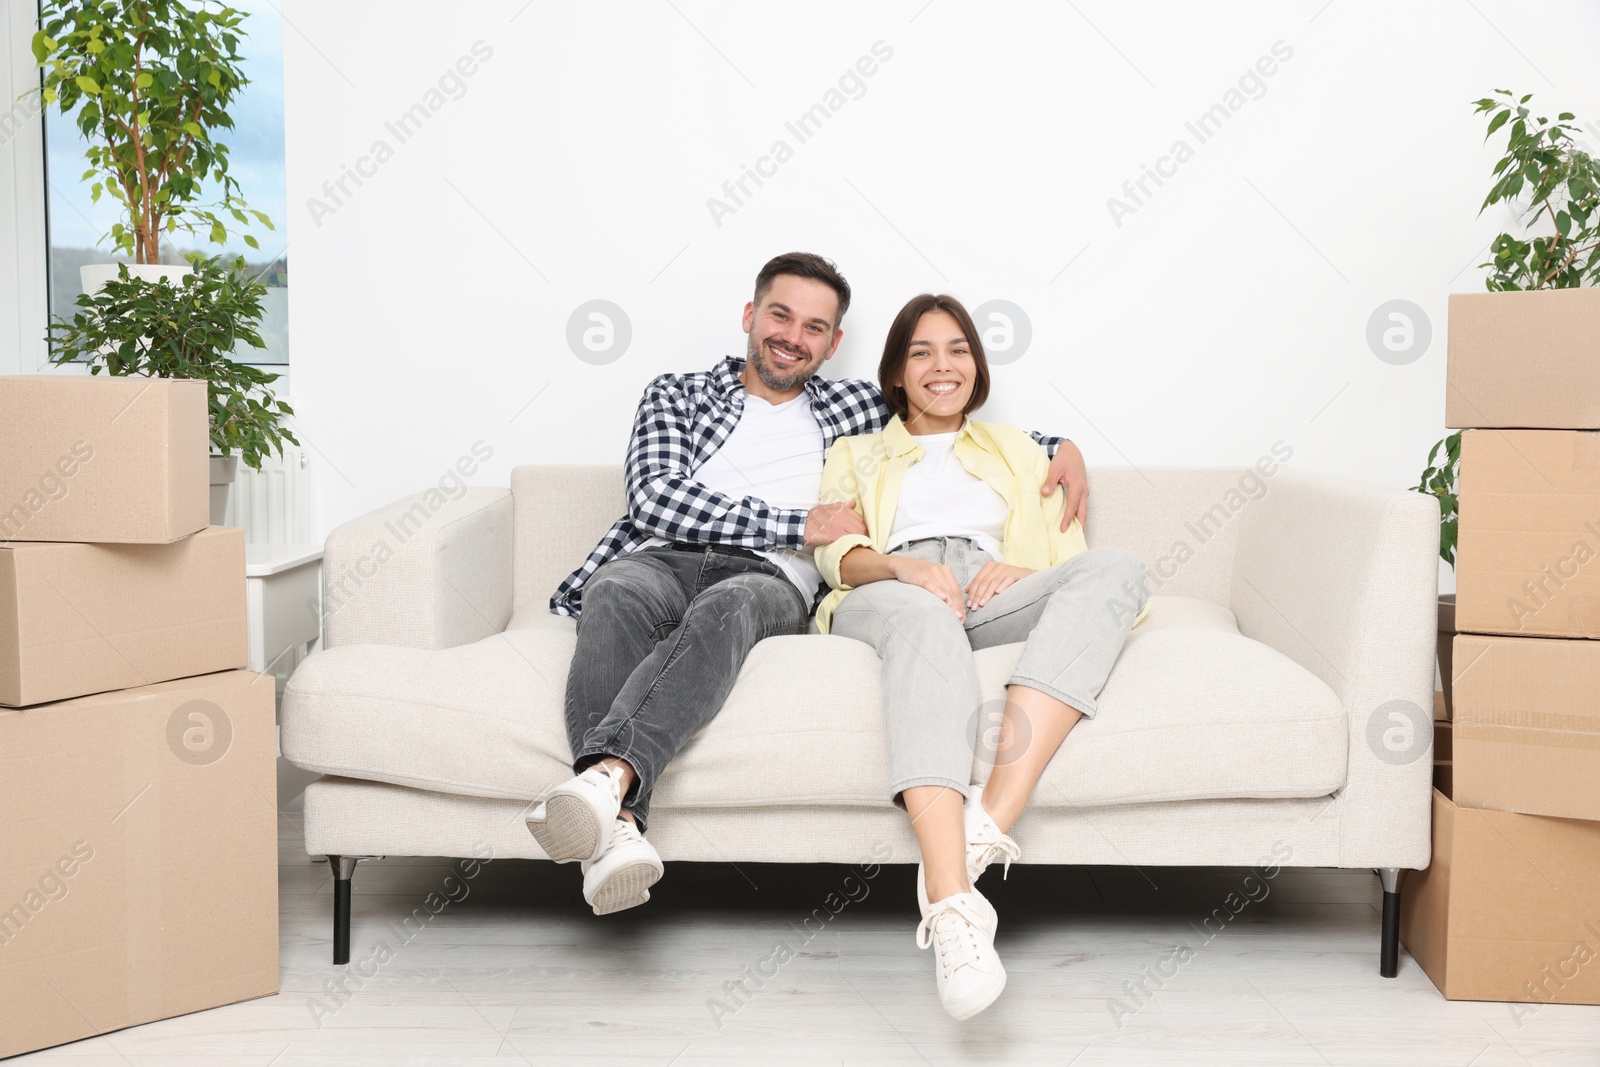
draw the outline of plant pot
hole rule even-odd
[[[1600,331],[1594,328],[1600,317],[1600,287],[1549,290],[1450,294],[1448,308],[1446,426],[1453,428],[1493,428],[1600,429]]]
[[[107,281],[119,277],[119,263],[95,263],[80,266],[80,278],[83,292],[90,294],[98,292]],[[166,278],[180,278],[193,272],[188,264],[125,264],[130,276],[154,280]]]
[[[1437,654],[1443,696],[1447,717],[1451,715],[1452,703],[1452,675],[1453,671],[1452,656],[1453,640],[1456,633],[1456,594],[1439,594]]]
[[[212,454],[210,458],[210,525],[224,525],[232,486],[237,476],[238,457]]]

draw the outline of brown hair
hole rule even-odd
[[[782,275],[790,275],[821,282],[832,288],[837,296],[838,308],[834,328],[838,329],[850,304],[851,292],[849,284],[831,261],[812,253],[792,252],[774,257],[762,267],[756,279],[754,302],[758,307],[775,278]]]
[[[892,384],[903,372],[917,325],[923,315],[933,311],[943,311],[955,319],[972,352],[975,366],[975,376],[970,397],[962,412],[967,414],[981,407],[987,399],[990,387],[990,374],[982,343],[974,323],[964,306],[954,296],[923,293],[913,298],[902,308],[889,328],[878,373],[880,389],[887,407],[904,421],[911,417],[904,388]]]

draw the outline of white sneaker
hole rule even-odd
[[[596,860],[582,862],[584,875],[583,896],[598,916],[642,905],[650,898],[649,888],[661,878],[664,872],[663,863],[654,847],[643,838],[633,822],[616,818],[614,827],[600,856]]]
[[[964,818],[967,840],[966,862],[969,879],[974,886],[989,865],[1004,857],[1003,877],[1008,876],[1010,863],[1020,857],[1020,848],[1012,838],[1001,832],[982,804],[983,786],[971,786],[964,807]]]
[[[982,894],[974,891],[952,895],[930,905],[917,929],[918,948],[934,947],[936,955],[936,981],[941,1003],[949,1014],[960,1021],[970,1018],[994,1003],[1006,984],[1006,973],[994,949],[993,938],[998,916]]]
[[[966,839],[966,866],[969,883],[974,887],[988,866],[1004,857],[1004,875],[1008,875],[1010,862],[1020,858],[1020,848],[1012,838],[1002,833],[983,807],[981,800],[983,787],[974,785],[969,788],[969,795],[964,804],[964,819]],[[924,868],[919,861],[916,885],[918,903],[925,915],[930,905],[926,894]]]
[[[621,787],[619,778],[596,765],[551,790],[526,819],[528,828],[547,856],[558,863],[596,860],[607,846],[611,833],[611,824],[616,821],[621,808]]]

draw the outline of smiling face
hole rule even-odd
[[[955,317],[942,309],[921,314],[913,330],[904,365],[895,383],[904,389],[909,413],[905,421],[908,430],[915,434],[951,432],[960,428],[977,379],[977,366],[972,345]]]
[[[758,300],[745,306],[742,325],[748,336],[745,384],[749,391],[766,399],[786,399],[798,393],[804,382],[818,372],[837,347],[843,331],[838,328],[839,298],[833,288],[822,282],[793,275],[778,275]]]

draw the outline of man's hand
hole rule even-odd
[[[829,544],[849,534],[867,535],[867,529],[863,517],[856,509],[854,499],[840,503],[820,504],[808,511],[805,529],[804,542],[806,547]]]
[[[1072,441],[1063,440],[1051,462],[1045,482],[1041,489],[1043,496],[1050,496],[1057,485],[1061,485],[1067,491],[1067,504],[1062,516],[1060,530],[1065,533],[1073,516],[1086,526],[1088,486],[1085,463],[1081,452]]]
[[[896,580],[921,587],[936,595],[952,609],[957,618],[964,621],[966,602],[961,588],[951,568],[947,565],[904,555],[889,555],[887,559]]]
[[[991,560],[984,565],[969,583],[965,590],[967,606],[974,610],[981,608],[994,596],[1027,575],[1035,573],[1032,569],[1014,566]]]

